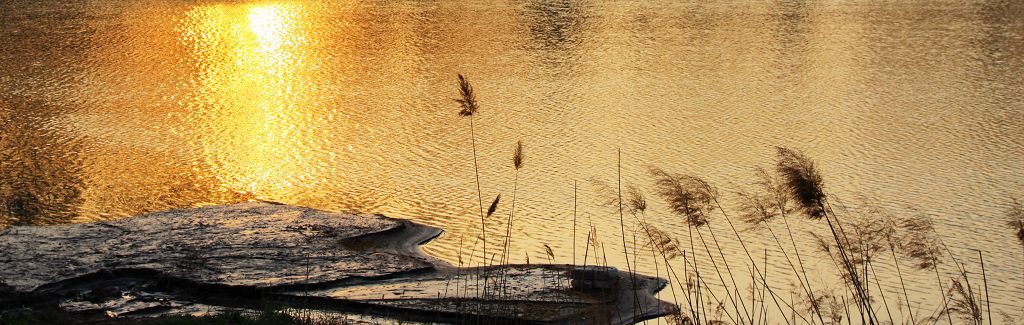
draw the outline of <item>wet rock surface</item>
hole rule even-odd
[[[441,230],[379,215],[335,213],[259,201],[238,204],[168,211],[105,222],[51,227],[13,227],[0,233],[0,309],[28,305],[56,305],[66,311],[106,318],[215,313],[223,310],[264,308],[268,304],[343,313],[386,315],[404,320],[438,322],[474,322],[492,318],[523,323],[558,323],[589,322],[630,323],[670,313],[676,308],[653,297],[665,284],[664,280],[621,272],[613,268],[581,267],[562,265],[509,265],[480,268],[457,268],[419,253],[418,246],[441,234]]]

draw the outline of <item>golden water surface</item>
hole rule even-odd
[[[602,205],[609,193],[594,183],[616,184],[616,150],[622,149],[622,180],[648,193],[648,220],[686,241],[687,227],[653,194],[649,166],[700,175],[719,187],[726,205],[735,206],[733,191],[750,186],[753,167],[770,167],[776,144],[800,149],[818,161],[829,191],[851,206],[882,206],[898,216],[927,215],[935,219],[946,243],[976,272],[976,249],[984,251],[994,310],[1016,315],[1024,312],[1023,252],[1005,223],[1011,197],[1024,195],[1024,6],[1014,1],[944,1],[925,4],[861,2],[600,2],[559,0],[518,2],[206,1],[6,1],[0,4],[0,137],[0,224],[51,224],[108,219],[161,210],[260,199],[332,210],[380,213],[444,228],[447,233],[424,249],[453,263],[483,256],[469,119],[458,117],[456,72],[465,74],[475,86],[481,107],[473,122],[484,206],[500,192],[504,202],[487,224],[490,254],[502,240],[513,194],[517,197],[510,262],[548,261],[544,245],[551,246],[555,263],[573,262],[573,183],[578,183],[576,254],[582,260],[588,226],[593,223],[611,264],[624,267],[617,210]],[[933,273],[908,276],[911,294],[935,300]],[[712,220],[725,252],[741,265],[745,259],[723,222]],[[780,256],[767,233],[753,230],[746,239],[771,257]],[[513,147],[520,139],[525,144],[526,162],[517,176],[511,162]],[[650,257],[639,257],[639,272],[655,274]],[[796,229],[822,231],[821,225],[803,221]],[[831,275],[827,259],[812,265]],[[929,314],[935,304],[923,303],[918,308]],[[799,235],[810,252],[813,238]],[[784,278],[787,265],[772,270]]]

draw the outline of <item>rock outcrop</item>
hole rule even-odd
[[[274,203],[251,202],[238,204],[168,211],[111,221],[62,226],[9,228],[0,235],[0,309],[29,304],[57,305],[64,310],[94,317],[134,317],[203,313],[234,309],[255,309],[269,305],[313,309],[333,313],[370,315],[416,321],[465,322],[491,319],[525,323],[631,323],[675,312],[675,307],[652,296],[666,284],[664,280],[621,272],[613,268],[560,265],[506,265],[477,268],[458,268],[420,253],[418,246],[441,234],[441,230],[379,215],[334,213]]]

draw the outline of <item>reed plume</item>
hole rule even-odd
[[[471,133],[471,138],[474,170],[477,190],[479,213],[481,220],[481,234],[483,246],[482,251],[486,262],[487,251],[486,226],[485,215],[483,209],[478,160],[475,143],[474,117],[478,111],[478,106],[474,91],[468,80],[460,73],[457,75],[459,86],[460,98],[455,99],[460,108],[459,115],[465,117],[469,117]],[[484,287],[486,293],[486,283]]]
[[[698,236],[708,255],[712,265],[717,271],[718,267],[709,247],[704,239],[700,228],[705,225],[722,260],[725,270],[734,288],[738,288],[735,278],[727,259],[726,259],[712,227],[710,227],[707,216],[717,207],[725,213],[718,201],[719,194],[716,188],[704,180],[695,176],[683,174],[673,174],[653,166],[648,168],[650,173],[655,179],[655,186],[657,194],[663,198],[674,213],[683,217],[689,226],[691,228],[696,228]],[[746,305],[742,301],[742,297],[736,298],[732,293],[727,296],[735,311],[740,323],[744,323],[743,315],[749,317]],[[717,272],[723,287],[728,287],[721,272]],[[738,238],[741,238],[729,221],[730,226]],[[741,240],[741,245],[748,257],[750,256]],[[693,238],[691,229],[691,248],[693,251]],[[743,314],[740,313],[739,308],[743,308]]]
[[[970,285],[965,285],[958,279],[952,279],[952,285],[948,291],[947,296],[950,302],[949,306],[945,312],[955,315],[962,320],[967,323],[978,325],[982,325],[982,309],[973,290],[971,290]],[[966,273],[962,275],[966,278]]]
[[[896,236],[896,225],[893,220],[876,215],[873,215],[867,218],[861,218],[855,219],[850,222],[852,231],[848,234],[849,250],[851,257],[851,262],[858,264],[869,263],[875,255],[893,247],[890,240]]]
[[[487,211],[486,215],[488,218],[492,216],[496,211],[499,204],[501,198],[501,194],[498,194],[492,202],[489,207]]]
[[[773,219],[780,215],[774,199],[767,195],[740,190],[735,193],[741,199],[738,208],[740,221],[748,224],[752,227],[759,227],[767,224]]]
[[[627,187],[627,197],[626,206],[631,214],[642,213],[646,211],[647,207],[647,202],[644,194],[640,191],[638,187],[630,183]]]
[[[788,221],[787,214],[791,212],[790,203],[790,196],[780,177],[771,174],[767,169],[759,167],[754,169],[755,178],[754,185],[760,188],[761,192],[750,193],[742,190],[737,193],[741,197],[740,209],[741,219],[755,228],[762,226],[770,233],[797,279],[801,287],[805,290],[804,294],[812,296],[814,291],[806,274],[800,251]],[[772,228],[770,222],[780,215],[789,238],[797,261],[796,266]],[[814,311],[820,321],[824,323],[824,316],[819,308]],[[825,241],[823,248],[828,249],[829,245]]]
[[[608,182],[595,178],[590,178],[589,180],[595,194],[597,194],[598,206],[616,209],[618,208],[618,201],[616,189],[610,186]]]
[[[1006,214],[1010,220],[1009,220],[1007,224],[1016,234],[1017,239],[1024,246],[1024,204],[1016,198],[1012,198],[1012,203]]]
[[[697,228],[705,225],[709,222],[706,216],[713,210],[711,205],[716,193],[709,191],[710,187],[704,186],[705,182],[696,177],[679,174],[671,174],[657,167],[652,167],[648,170],[655,179],[656,193],[663,198],[673,212],[683,217],[689,226]]]
[[[518,174],[523,165],[524,158],[522,141],[517,141],[516,147],[515,147],[512,159],[514,170],[514,179],[512,203],[507,222],[501,260],[501,264],[507,264],[511,254],[509,250],[510,249],[512,230],[515,214],[518,184]],[[507,282],[507,276],[506,272],[502,272],[501,279],[502,287],[505,287]]]
[[[662,230],[650,223],[645,222],[641,222],[641,226],[646,231],[648,236],[647,241],[644,246],[647,247],[654,247],[660,251],[667,262],[676,258],[682,255],[682,249],[677,239],[673,237],[666,231]]]
[[[789,205],[790,200],[780,178],[771,174],[767,169],[760,167],[754,168],[756,179],[754,184],[760,186],[764,191],[768,195],[775,199],[775,206],[780,209],[780,213],[786,213],[790,212]]]
[[[942,252],[941,247],[941,243],[935,232],[934,224],[929,217],[922,215],[903,220],[900,225],[904,233],[902,236],[905,240],[901,246],[904,253],[913,260],[916,261],[916,266],[921,270],[931,269],[935,274],[943,304],[940,314],[935,317],[941,317],[944,313],[952,325],[952,317],[948,310],[949,304],[942,280],[938,270],[938,264],[942,262],[941,257]]]
[[[523,151],[523,146],[522,141],[517,141],[517,145],[514,152],[513,157],[513,167],[517,170],[522,168],[523,162],[525,157]]]
[[[842,263],[841,268],[849,275],[860,311],[867,314],[868,323],[873,325],[877,323],[867,289],[859,277],[857,268],[851,260],[851,255],[848,251],[850,245],[846,234],[842,229],[842,223],[833,215],[831,219],[827,214],[827,197],[824,191],[824,181],[813,160],[798,151],[782,147],[776,147],[777,156],[776,170],[781,180],[781,185],[795,202],[804,214],[811,219],[825,219],[837,248],[838,255]]]
[[[459,104],[461,109],[459,112],[459,116],[467,117],[475,115],[478,110],[478,106],[473,88],[467,79],[461,74],[457,74],[459,85],[460,97],[454,100]]]
[[[782,179],[781,186],[786,189],[802,210],[805,215],[813,219],[817,219],[825,216],[824,202],[826,197],[823,188],[823,180],[813,161],[801,153],[792,149],[776,146],[777,158],[776,170]]]
[[[939,241],[935,232],[933,220],[926,216],[920,215],[903,220],[900,225],[903,231],[903,236],[904,240],[900,247],[905,255],[915,261],[917,268],[922,269],[931,269],[936,267],[942,261],[941,257],[942,253]]]

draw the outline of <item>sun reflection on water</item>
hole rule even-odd
[[[182,42],[190,50],[189,58],[196,69],[190,82],[194,83],[194,101],[189,105],[190,112],[203,126],[192,138],[204,152],[206,162],[220,185],[229,190],[261,196],[286,196],[298,185],[296,181],[308,178],[310,160],[302,154],[310,127],[309,113],[304,110],[312,106],[304,74],[311,70],[304,58],[305,32],[297,21],[302,8],[298,4],[272,3],[268,4],[240,4],[197,6],[189,11],[181,28]]]

